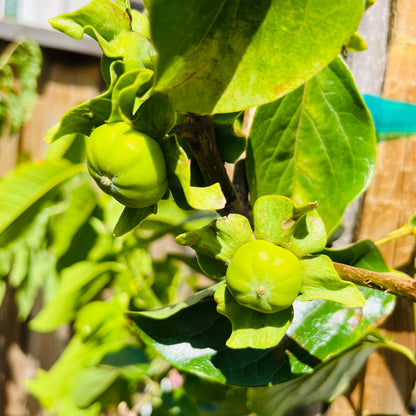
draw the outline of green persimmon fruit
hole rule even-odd
[[[302,266],[298,258],[290,251],[265,240],[253,240],[241,246],[234,254],[226,271],[226,280],[228,288],[237,302],[243,306],[264,313],[273,313],[289,308],[298,295],[302,284]]]
[[[153,205],[163,197],[168,188],[165,157],[158,143],[150,137],[132,128],[129,124],[122,122],[101,125],[95,129],[86,142],[87,164],[89,172],[100,188],[127,207],[142,208]]]

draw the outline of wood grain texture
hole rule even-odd
[[[365,195],[357,239],[369,238],[376,240],[407,223],[408,219],[416,213],[416,136],[381,143],[378,145],[376,169],[372,182]],[[408,406],[416,376],[415,368],[406,358],[392,351],[381,350],[371,356],[351,392],[347,393],[348,401],[344,396],[334,402],[327,415],[342,415],[353,410],[356,416],[363,416],[379,413],[385,414],[406,415]],[[416,2],[412,0],[394,0],[390,22],[390,35],[384,81],[383,96],[416,104]],[[387,336],[393,337],[395,341],[415,351],[415,334],[413,302],[400,299],[394,313],[383,325],[383,333]],[[381,250],[386,261],[391,267],[400,268],[413,264],[415,237],[409,236],[382,246]],[[367,92],[365,86],[361,86],[361,90]],[[371,67],[366,70],[371,73]]]
[[[416,211],[416,136],[380,143],[378,147],[376,170],[373,181],[365,197],[361,225],[358,237],[377,240],[389,232],[405,224]],[[378,413],[406,415],[416,376],[415,368],[406,358],[392,351],[382,350],[370,356],[362,381],[361,402],[361,416]],[[412,0],[398,0],[395,6],[383,93],[385,97],[416,103],[416,2]],[[415,332],[413,303],[399,298],[395,311],[383,325],[383,333],[387,336],[393,337],[395,341],[415,351]],[[381,250],[390,267],[401,268],[413,264],[415,238],[410,236],[382,246]]]

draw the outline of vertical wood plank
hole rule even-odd
[[[416,136],[379,143],[375,176],[365,198],[361,226],[359,232],[359,239],[366,238],[377,240],[389,232],[405,224],[416,211],[416,189],[415,185],[416,163]],[[416,377],[416,370],[403,355],[387,350],[381,350],[371,356],[368,361],[362,382],[363,388],[361,394],[362,410],[360,414],[364,416],[377,413],[406,415],[409,402]],[[412,0],[396,0],[383,94],[385,97],[416,103],[416,2]],[[415,351],[415,342],[413,304],[406,300],[398,299],[397,307],[383,326],[382,331],[387,336],[393,337],[395,341]],[[389,266],[397,268],[413,263],[414,247],[414,237],[409,237],[387,244],[380,248]]]

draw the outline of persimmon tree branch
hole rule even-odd
[[[228,175],[225,168],[224,161],[218,149],[214,126],[209,116],[204,116],[192,115],[187,117],[182,125],[176,127],[176,133],[181,137],[186,138],[200,169],[203,178],[206,185],[210,185],[214,183],[219,182],[227,202],[225,208],[217,212],[223,216],[232,213],[236,213],[247,216],[250,215],[246,208]]]
[[[358,285],[372,288],[399,296],[410,300],[416,303],[416,280],[409,277],[409,278],[399,276],[385,273],[380,273],[366,270],[334,262],[333,264],[341,279],[351,282]]]

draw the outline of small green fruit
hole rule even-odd
[[[100,188],[126,206],[134,208],[141,208],[153,205],[163,197],[168,188],[165,158],[159,144],[152,138],[131,128],[127,123],[121,122],[101,125],[93,131],[86,144],[87,164],[89,172]]]
[[[274,313],[286,309],[291,306],[299,293],[302,282],[302,266],[299,260],[292,252],[265,240],[253,240],[240,247],[233,256],[227,269],[226,276],[227,286],[237,302],[246,307],[265,313]]]

